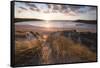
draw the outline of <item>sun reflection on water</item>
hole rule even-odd
[[[52,25],[51,25],[49,20],[46,20],[45,23],[45,27],[48,28],[52,27]]]

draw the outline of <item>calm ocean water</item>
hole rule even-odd
[[[25,22],[18,22],[14,25],[30,25],[40,27],[46,27],[53,28],[51,27],[58,28],[67,28],[65,29],[70,28],[74,28],[83,29],[87,29],[96,30],[96,24],[89,24],[77,22],[57,22],[43,21],[27,21]]]

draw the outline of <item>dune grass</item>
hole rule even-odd
[[[41,42],[37,39],[38,40],[29,40],[19,41],[15,41],[15,46],[16,44],[15,49],[16,49],[15,52],[15,63],[18,64],[34,64],[32,65],[37,64],[46,64],[50,63],[48,64],[63,63],[68,63],[83,62],[89,62],[98,60],[95,58],[97,58],[96,53],[91,51],[89,48],[84,45],[80,43],[73,42],[71,39],[66,37],[62,35],[57,36],[51,35],[47,37],[46,43],[50,44],[49,45],[49,47],[45,45],[46,46],[42,46],[43,44],[43,42]],[[42,61],[40,60],[43,60],[43,63]],[[46,63],[44,63],[45,60]],[[46,51],[48,52],[45,52]]]
[[[49,40],[51,42],[51,46],[53,53],[52,51],[53,57],[54,58],[59,57],[57,58],[62,60],[59,61],[59,60],[54,63],[58,62],[56,63],[60,62],[58,63],[63,63],[70,62],[68,63],[73,62],[83,62],[96,61],[96,53],[92,52],[89,48],[79,43],[76,43],[74,42],[70,39],[63,36],[59,36],[59,37],[54,38],[56,37],[50,37]]]

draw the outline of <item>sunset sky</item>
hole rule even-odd
[[[87,6],[75,5],[71,6],[73,5],[67,5],[53,4],[38,3],[30,3],[26,2],[28,3],[24,2],[15,2],[15,18],[31,18],[36,19],[51,20],[75,20],[79,19],[84,20],[96,20],[96,7],[94,6]]]

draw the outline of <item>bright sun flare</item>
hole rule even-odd
[[[48,21],[50,20],[46,20],[45,26],[46,28],[50,28],[51,26],[50,22]]]
[[[51,20],[51,18],[52,18],[50,14],[47,14],[43,13],[42,17],[43,19],[49,21],[47,20]]]

